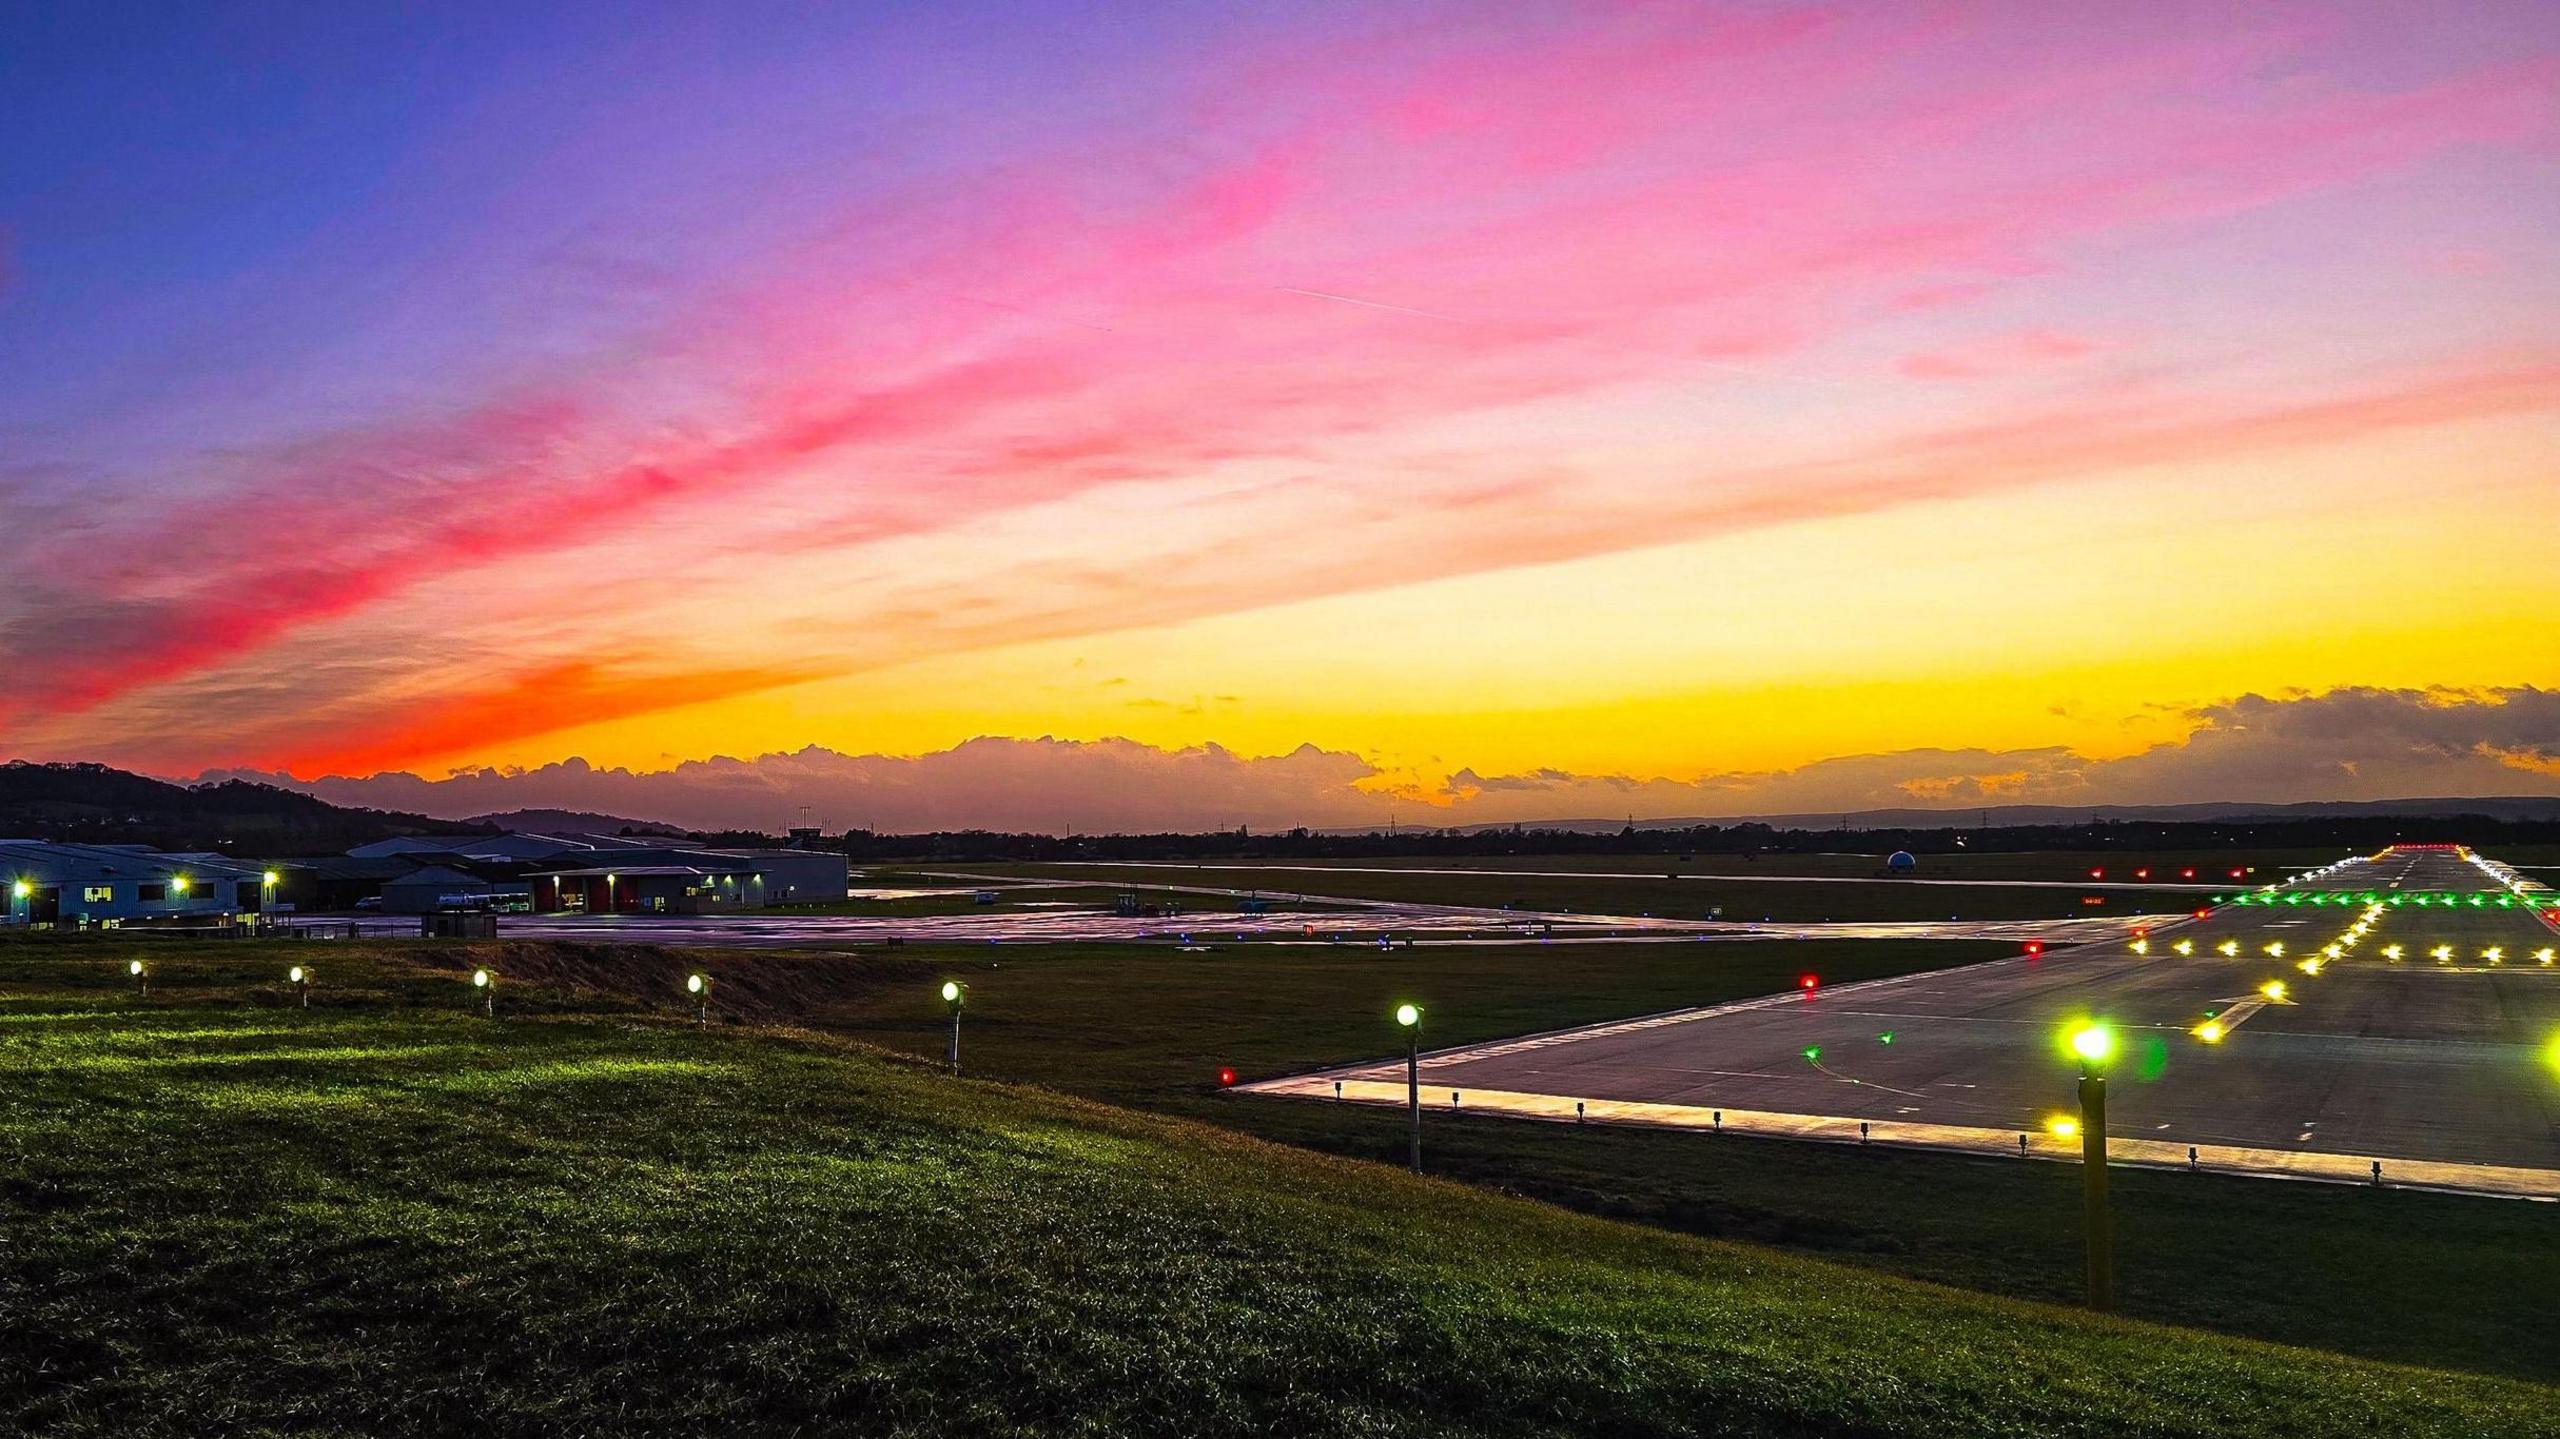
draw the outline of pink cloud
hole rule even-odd
[[[2118,459],[2252,445],[2548,402],[2521,389],[2550,377],[2530,355],[2505,373],[2423,376],[2367,395],[2191,395],[2144,414],[2086,398],[2007,423],[1851,434],[1833,454],[1731,466],[1702,450],[1693,483],[1675,497],[1579,471],[1592,437],[1566,431],[1459,484],[1402,467],[1398,441],[1439,424],[1697,375],[1701,363],[1771,368],[1928,298],[1949,305],[2102,238],[2201,221],[2477,145],[2549,143],[2556,70],[2543,58],[2382,93],[2322,82],[2273,91],[2249,81],[2292,37],[2252,31],[2145,48],[2033,29],[2027,64],[2001,61],[1965,12],[1768,15],[1630,7],[1529,31],[1416,32],[1350,66],[1329,55],[1254,57],[1202,82],[1195,129],[1094,148],[1081,141],[859,207],[752,278],[724,277],[667,332],[453,419],[365,424],[222,462],[185,507],[115,521],[77,550],[0,539],[0,615],[0,654],[12,674],[0,734],[73,716],[389,605],[431,580],[656,528],[694,545],[681,516],[706,503],[790,509],[801,547],[848,551],[1120,484],[1180,480],[1235,461],[1301,461],[1326,473],[1370,474],[1371,513],[1313,560],[1245,570],[1174,565],[1140,583],[1100,554],[1071,592],[1005,587],[1006,566],[885,602],[920,619],[908,647],[1057,632],[1304,596],[1372,582],[1381,553],[1448,574],[2068,474]],[[1998,341],[1921,350],[1907,375],[1983,379],[2086,355],[2097,340],[2033,328]],[[294,542],[207,534],[206,512],[290,519]],[[1428,551],[1413,531],[1464,521]],[[557,602],[573,613],[583,586],[567,576]]]

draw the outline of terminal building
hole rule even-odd
[[[131,922],[215,922],[264,909],[270,901],[275,872],[216,854],[158,852],[142,846],[68,844],[43,841],[0,839],[0,894],[7,902],[0,921],[15,925],[119,925]]]

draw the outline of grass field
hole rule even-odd
[[[0,1425],[53,1434],[461,1433],[1336,1434],[2547,1435],[2560,1393],[2535,1385],[2372,1364],[1966,1294],[1798,1257],[1642,1229],[1044,1093],[945,1078],[819,1037],[693,1029],[630,998],[543,989],[533,947],[509,949],[497,1023],[459,1009],[458,949],[297,947],[329,976],[320,1008],[296,1010],[271,974],[285,947],[236,946],[222,955],[161,949],[155,998],[127,997],[108,946],[0,951],[0,1183]],[[628,984],[670,957],[635,952],[558,958],[620,967]]]
[[[1214,1124],[1344,1156],[1400,1162],[1401,1119],[1371,1108],[1245,1098],[1217,1089],[1221,1065],[1249,1078],[1392,1052],[1388,1007],[1409,996],[1430,1005],[1433,1043],[1454,1043],[1785,988],[1804,965],[1834,984],[2007,952],[2006,945],[1749,944],[1225,948],[1194,955],[1163,946],[918,947],[861,954],[707,954],[583,946],[271,945],[137,946],[0,947],[0,993],[41,990],[121,1004],[120,955],[153,953],[156,984],[172,995],[280,1003],[282,965],[303,958],[321,966],[323,1004],[453,1007],[465,958],[498,966],[504,1004],[552,1013],[668,1014],[688,968],[711,973],[721,1024],[791,1022],[938,1059],[945,1029],[932,990],[947,976],[971,985],[964,1035],[969,1071]],[[2560,1372],[2560,1332],[2547,1323],[2550,1293],[2560,1292],[2560,1217],[2543,1205],[2120,1169],[2114,1177],[2124,1252],[2118,1275],[2129,1314],[2375,1357],[2529,1378]],[[2011,1296],[2067,1301],[2079,1287],[2078,1172],[2065,1165],[1433,1115],[1428,1144],[1435,1174],[1698,1234],[1773,1243],[1882,1271]]]
[[[2083,890],[2052,888],[1924,885],[1884,879],[1812,883],[1765,877],[1679,877],[1676,863],[1636,873],[1619,860],[1626,873],[1535,874],[1500,868],[1463,866],[1132,866],[1065,864],[985,865],[980,873],[1114,883],[1200,886],[1241,893],[1262,890],[1347,898],[1592,914],[1792,922],[1842,920],[1998,920],[2060,918],[2123,913],[2165,913],[2195,907],[2196,896],[2174,892],[2088,890],[2100,903],[2083,903]]]

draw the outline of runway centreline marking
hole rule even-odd
[[[1946,1150],[1981,1155],[2020,1156],[2019,1139],[2026,1138],[2025,1158],[2078,1163],[2079,1141],[2029,1131],[1620,1100],[1600,1100],[1460,1086],[1458,1104],[1432,1099],[1437,1090],[1424,1089],[1424,1109],[1441,1113],[1487,1113],[1546,1122],[1611,1124],[1838,1143]],[[2323,1151],[2291,1151],[2224,1145],[2195,1145],[2109,1134],[2109,1163],[2336,1183],[2372,1184],[2377,1163],[2385,1185],[2546,1202],[2560,1201],[2560,1170],[2416,1160]],[[1236,1087],[1241,1091],[1267,1096],[1394,1107],[1409,1103],[1406,1083],[1312,1074]]]

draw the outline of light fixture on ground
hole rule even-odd
[[[493,971],[484,967],[473,970],[471,983],[481,996],[486,1017],[494,1019],[494,1002],[495,976]]]
[[[147,967],[141,959],[133,959],[128,963],[128,973],[135,983],[137,998],[147,997],[148,977]]]
[[[1422,1169],[1421,1144],[1421,1102],[1419,1096],[1418,1047],[1422,1009],[1410,1002],[1398,1005],[1394,1013],[1395,1020],[1405,1031],[1408,1043],[1409,1166],[1418,1175]]]
[[[310,988],[313,976],[307,967],[298,964],[290,967],[288,975],[289,982],[298,990],[300,1007],[308,1009],[310,1000]]]
[[[2103,1024],[2089,1023],[2076,1028],[2069,1036],[2069,1047],[2080,1063],[2078,1127],[2083,1153],[2086,1256],[2085,1275],[2088,1306],[2104,1312],[2112,1308],[2112,1243],[2106,1168],[2105,1065],[2117,1046],[2112,1032]]]
[[[965,987],[957,981],[947,980],[940,987],[940,995],[948,1008],[949,1026],[947,1053],[947,1068],[954,1077],[960,1073],[960,1029]]]
[[[708,1029],[708,1004],[711,982],[706,975],[698,972],[689,975],[686,982],[686,991],[697,1001],[699,1026]]]

